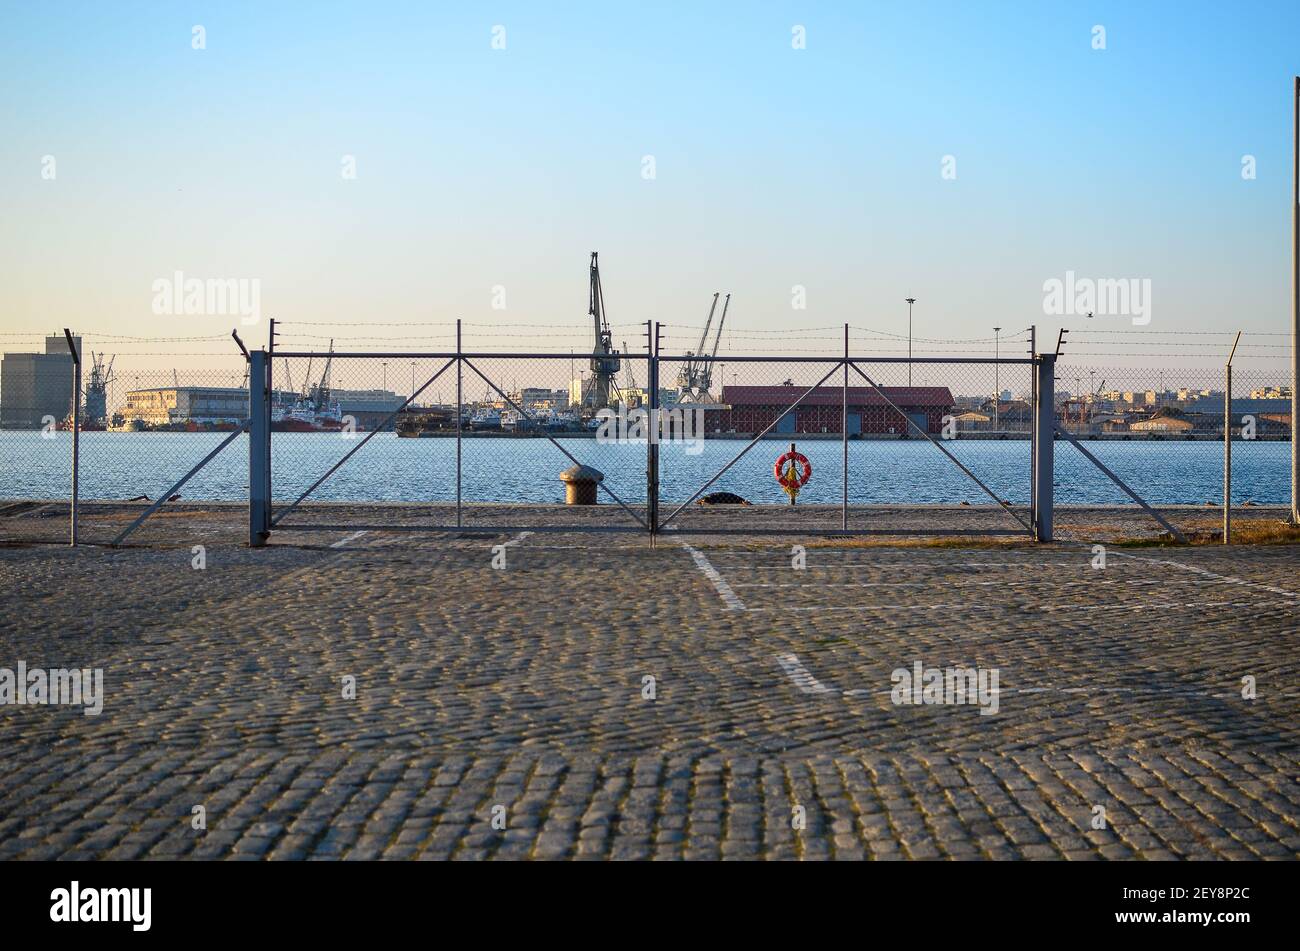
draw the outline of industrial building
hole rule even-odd
[[[571,386],[569,391],[544,387],[523,387],[510,394],[512,400],[526,411],[531,412],[535,410],[561,411],[568,408],[572,400],[573,392]]]
[[[1284,417],[1288,423],[1291,410],[1291,397],[1273,397],[1271,398],[1235,398],[1231,400],[1230,413],[1238,422],[1243,415],[1266,416],[1276,419]],[[1221,423],[1223,412],[1223,399],[1221,395],[1216,398],[1207,398],[1199,399],[1186,406],[1187,413],[1218,417]]]
[[[73,363],[66,338],[61,336],[46,336],[44,353],[5,353],[0,364],[0,429],[41,429],[48,418],[60,423],[70,415],[72,407]],[[81,337],[73,337],[77,348],[81,352]]]
[[[147,428],[153,428],[193,424],[204,426],[242,422],[248,415],[249,391],[244,387],[172,386],[127,391],[125,404],[117,410],[121,418],[116,428],[132,428],[132,423],[137,420]],[[358,390],[337,389],[329,391],[331,400],[336,401],[343,416],[352,416],[357,430],[365,431],[377,427],[404,402],[404,398],[389,390]],[[276,390],[272,395],[273,402],[290,402],[296,394]]]
[[[819,386],[793,410],[789,409],[807,389],[803,385],[786,384],[770,386],[733,385],[722,387],[721,406],[705,410],[706,432],[758,433],[776,421],[773,433],[792,434],[841,434],[843,389],[838,386]],[[926,433],[940,434],[943,426],[943,417],[953,410],[954,400],[949,388],[938,386],[881,387],[884,397],[872,387],[850,386],[847,395],[847,429],[850,436],[863,434],[876,435],[915,436],[917,432],[908,425],[908,418]],[[888,404],[893,403],[903,415]]]
[[[130,390],[126,393],[126,403],[117,411],[122,420],[117,428],[129,428],[135,423],[150,428],[180,425],[191,423],[203,425],[230,423],[240,423],[248,417],[249,394],[247,389],[240,387],[173,386]]]
[[[355,421],[355,428],[360,431],[369,431],[378,427],[405,402],[405,398],[392,391],[381,389],[358,390],[342,389],[330,389],[330,398],[338,402],[341,414],[345,417],[351,416]],[[391,432],[395,427],[395,423],[390,422],[385,429]]]

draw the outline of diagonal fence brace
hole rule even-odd
[[[275,515],[271,521],[272,528],[277,525],[298,506],[374,436],[385,429],[399,414],[456,362],[456,358],[452,358],[385,419],[381,424],[373,428],[362,440],[340,459],[290,505]]]
[[[1056,434],[1066,439],[1087,459],[1091,462],[1131,498],[1148,514],[1169,532],[1171,536],[1184,545],[1188,541],[1183,534],[1157,511],[1141,498],[1126,484],[1094,455],[1081,444],[1074,436],[1058,425],[1055,428]]]
[[[662,529],[724,474],[770,432],[775,428],[779,421],[800,405],[805,399],[825,382],[843,365],[844,361],[838,360],[831,368],[817,383],[810,387],[770,424],[750,441],[742,450],[705,483],[689,498],[670,513],[656,528]]]
[[[1015,512],[1011,505],[998,496],[952,453],[921,428],[884,394],[883,390],[854,363],[850,362],[851,367],[870,385],[886,404],[903,418],[908,424],[942,452],[966,475],[1022,526],[1026,532],[1032,534],[1031,526]]]
[[[246,422],[244,425],[232,432],[217,446],[170,488],[165,492],[111,542],[111,546],[117,546],[155,512],[209,462],[239,436],[249,432],[249,426]]]
[[[524,410],[476,367],[467,357],[463,362],[508,404],[525,418],[532,422],[535,418]],[[602,481],[597,483],[598,487],[606,492],[643,528],[649,529],[645,521]],[[544,436],[571,461],[576,465],[583,464],[548,433]]]

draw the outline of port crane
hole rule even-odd
[[[680,395],[678,402],[713,403],[714,399],[710,392],[714,367],[731,295],[727,293],[710,352],[707,340],[721,292],[715,292],[700,342],[695,352],[688,351],[686,365],[679,371],[677,383]]]
[[[630,359],[626,362],[625,369],[625,380],[622,395],[625,401],[631,406],[634,399],[636,399],[636,392],[637,388],[632,367],[632,362]],[[623,352],[627,354],[631,352],[625,339],[623,342]]]
[[[1091,427],[1097,401],[1100,393],[1105,386],[1106,381],[1104,377],[1101,382],[1096,388],[1092,394],[1087,406],[1087,425]]]
[[[612,346],[612,335],[606,316],[598,262],[598,253],[592,251],[589,266],[589,316],[593,318],[594,334],[594,344],[590,365],[592,376],[583,394],[582,409],[593,413],[611,405],[611,391],[618,397],[618,388],[615,378],[621,367],[620,353]]]
[[[115,356],[105,365],[104,360],[105,354],[101,352],[97,355],[91,352],[92,364],[89,379],[85,387],[84,400],[84,419],[86,425],[103,426],[107,424],[107,389],[116,380],[112,368]]]
[[[329,409],[331,391],[330,386],[330,375],[334,345],[331,338],[324,369],[319,383],[315,384],[310,383],[311,371],[311,360],[309,356],[303,398],[310,408],[318,412],[325,412]]]

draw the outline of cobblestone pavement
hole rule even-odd
[[[853,529],[951,533],[959,532],[1025,534],[1024,526],[999,506],[990,504],[850,505],[848,522]],[[839,505],[800,504],[796,507],[786,505],[720,506],[689,505],[672,519],[676,527],[691,534],[718,528],[759,533],[777,530],[813,533],[840,528],[842,516]],[[633,515],[613,503],[587,507],[523,503],[465,505],[462,524],[468,529],[497,530],[503,527],[539,524],[644,531],[645,505],[629,506]],[[238,544],[247,539],[246,503],[181,501],[167,504],[130,536],[127,545],[177,544],[178,522],[186,538]],[[282,527],[327,524],[356,524],[442,526],[457,525],[455,504],[306,502]],[[1158,538],[1165,530],[1135,505],[1085,506],[1058,505],[1055,509],[1055,531],[1060,540],[1110,541]],[[66,543],[69,533],[68,501],[25,501],[0,502],[0,544],[32,542]],[[80,537],[83,544],[109,544],[150,506],[147,502],[81,502]],[[1184,533],[1206,533],[1222,529],[1221,508],[1209,504],[1161,506],[1162,513]],[[1289,507],[1247,504],[1234,509],[1233,520],[1239,527],[1254,520],[1277,521],[1289,518]],[[1022,506],[1013,509],[1026,524],[1031,514]],[[664,502],[660,518],[666,518],[677,506]]]
[[[1290,547],[1111,550],[1102,570],[1088,547],[859,547],[807,540],[806,569],[793,569],[790,546],[668,537],[653,551],[641,537],[534,534],[452,538],[381,532],[277,535],[271,548],[253,551],[225,540],[239,526],[190,524],[166,544],[135,549],[0,547],[0,667],[103,667],[107,699],[97,718],[71,707],[0,706],[0,858],[1272,858],[1300,855],[1300,664],[1296,663],[1300,550]],[[976,705],[894,705],[890,672],[920,662],[927,667],[978,666],[999,671],[998,711],[984,716]],[[206,544],[206,569],[193,569],[191,544]],[[493,545],[505,543],[505,570],[492,568]],[[206,831],[191,828],[194,806],[206,810]],[[344,678],[356,677],[356,699],[344,699]],[[1256,698],[1243,698],[1243,677],[1255,678]]]

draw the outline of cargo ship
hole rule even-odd
[[[340,432],[343,427],[343,419],[339,403],[331,400],[325,401],[323,405],[312,399],[300,398],[291,403],[272,406],[271,429],[276,432]]]
[[[340,432],[343,428],[343,417],[339,402],[332,398],[330,384],[333,350],[333,340],[331,340],[325,365],[319,383],[309,384],[301,394],[284,394],[282,400],[273,404],[271,412],[271,430],[277,432]],[[286,360],[286,376],[288,371],[288,364]]]

